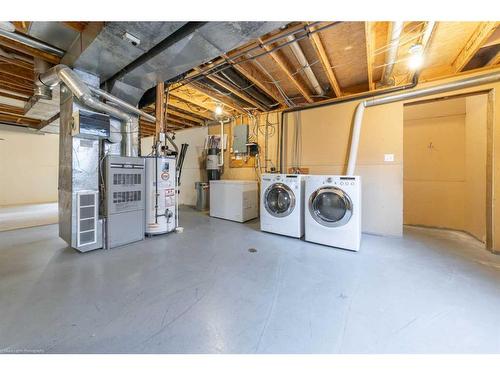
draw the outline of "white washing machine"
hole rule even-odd
[[[304,175],[272,174],[263,174],[261,180],[260,222],[262,231],[300,238],[304,235],[304,222],[303,218],[304,204]]]
[[[305,218],[305,240],[307,241],[350,250],[358,251],[360,247],[361,233],[361,176],[335,176],[311,175],[306,177],[305,188],[305,193],[307,204],[304,214]]]

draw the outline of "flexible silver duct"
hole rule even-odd
[[[500,71],[479,76],[467,78],[457,81],[420,89],[409,91],[368,99],[359,103],[356,109],[353,124],[353,128],[348,163],[346,171],[346,175],[353,175],[355,171],[363,119],[365,108],[375,106],[423,97],[466,88],[500,81]]]
[[[379,84],[383,86],[392,85],[394,82],[392,78],[393,69],[396,62],[400,41],[401,36],[404,24],[404,22],[399,21],[397,22],[392,22],[392,28],[390,44],[389,48],[387,52],[387,58],[386,60],[384,74]]]

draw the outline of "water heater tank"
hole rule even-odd
[[[147,235],[161,234],[173,231],[176,227],[176,161],[175,157],[153,157],[145,157],[145,197],[146,211],[145,218],[146,220],[145,231]]]

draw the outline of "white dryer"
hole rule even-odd
[[[272,174],[263,174],[261,180],[260,222],[262,231],[300,238],[303,236],[304,232],[303,209],[304,211],[304,175]]]
[[[305,211],[305,240],[307,241],[355,251],[359,251],[361,236],[361,176],[335,176],[311,175],[306,177],[305,185],[307,204]]]

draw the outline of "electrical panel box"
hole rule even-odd
[[[233,153],[247,153],[248,133],[249,130],[248,125],[236,125],[238,126],[234,126],[233,133]]]
[[[127,157],[108,155],[106,159],[105,209],[106,217],[106,248],[112,248],[118,246],[123,245],[144,239],[145,203],[144,185],[145,175],[144,159],[139,157]]]
[[[110,138],[110,119],[109,115],[79,109],[73,113],[72,136],[84,138],[89,138],[93,139],[106,138]]]

